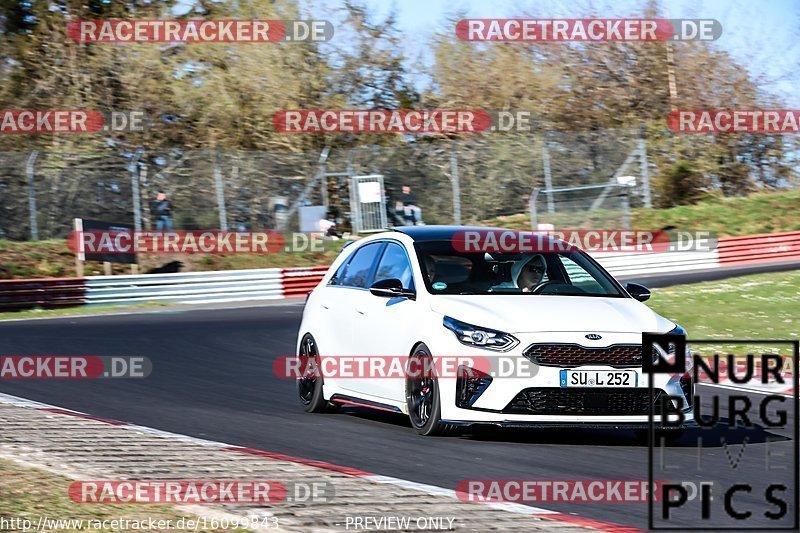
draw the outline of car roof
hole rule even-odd
[[[427,225],[423,226],[402,226],[393,228],[393,231],[402,233],[412,238],[415,242],[438,241],[449,241],[458,232],[472,231],[489,232],[519,232],[522,230],[515,230],[504,228],[477,226],[435,225]],[[551,242],[556,242],[560,240],[553,237],[548,237]],[[525,230],[525,232],[532,232],[532,230]]]

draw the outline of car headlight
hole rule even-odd
[[[461,343],[469,346],[483,348],[496,351],[506,351],[519,344],[519,340],[507,333],[465,323],[447,316],[443,317],[443,325],[454,333]]]
[[[674,362],[676,353],[675,350],[675,345],[670,345],[669,349],[665,354],[663,349],[659,346],[655,344],[655,350],[653,350],[653,362],[655,363],[658,361],[659,355],[665,358],[668,362]],[[687,371],[691,369],[693,365],[692,357],[688,343],[687,342],[685,351],[686,357],[686,369]],[[680,335],[687,336],[686,331],[679,325],[675,325],[677,326],[666,334],[672,335]]]
[[[682,335],[686,336],[687,334],[685,330],[681,326],[676,324],[676,327],[672,330],[667,333],[669,334],[678,335]]]

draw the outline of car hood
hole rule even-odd
[[[632,298],[616,298],[544,295],[436,295],[431,298],[431,309],[435,312],[470,324],[512,333],[559,332],[666,332],[675,327],[674,323],[662,317],[640,302]]]

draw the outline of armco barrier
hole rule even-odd
[[[115,304],[147,302],[196,303],[227,302],[277,299],[300,296],[304,296],[317,285],[328,268],[318,267],[281,269],[277,268],[167,274],[154,274],[119,276],[91,276],[86,278],[86,304]]]
[[[281,268],[226,271],[118,276],[87,276],[87,304],[113,304],[149,302],[203,303],[273,299],[284,299]]]
[[[783,233],[758,235],[720,239],[718,249],[720,266],[740,266],[771,262],[800,260],[800,231]]]
[[[0,311],[14,311],[35,308],[53,308],[79,306],[85,303],[86,284],[84,278],[54,278],[50,279],[18,280],[0,280]]]
[[[698,270],[743,266],[776,262],[785,262],[800,261],[800,231],[792,232],[735,237],[720,238],[716,249],[703,252],[695,251],[660,253],[617,253],[607,252],[592,255],[610,272],[617,277],[629,277],[676,273]]]
[[[675,273],[697,270],[705,270],[719,267],[717,250],[704,251],[657,253],[648,253],[644,252],[634,253],[610,252],[591,254],[597,261],[615,277],[628,277]]]
[[[282,277],[284,297],[306,296],[322,279],[328,268],[327,266],[316,266],[318,267],[300,268],[291,268],[282,270]]]
[[[74,278],[0,281],[0,310],[16,310],[37,307],[49,308],[90,304],[121,304],[145,302],[200,303],[249,301],[303,297],[319,283],[327,270],[325,266],[166,274],[153,274],[122,276],[92,276],[85,278]],[[800,232],[782,233],[720,239],[717,250],[701,252],[639,253],[608,253],[592,254],[615,276],[628,278],[647,275],[679,273],[694,270],[704,270],[774,262],[800,262]]]

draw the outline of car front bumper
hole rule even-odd
[[[572,367],[541,366],[531,363],[522,353],[532,343],[572,343],[590,347],[605,347],[617,344],[641,344],[641,333],[604,333],[601,342],[587,341],[581,332],[544,332],[528,334],[515,334],[521,342],[512,350],[503,354],[463,345],[456,339],[443,339],[439,346],[431,348],[434,354],[443,353],[469,357],[484,363],[476,365],[486,370],[486,360],[491,361],[491,382],[470,405],[458,402],[459,384],[457,379],[450,377],[438,379],[442,406],[442,418],[449,423],[462,425],[489,424],[513,427],[609,427],[644,428],[649,427],[650,409],[642,407],[641,401],[637,402],[635,412],[627,412],[618,405],[623,405],[627,395],[650,398],[648,391],[652,384],[653,391],[662,391],[667,396],[680,398],[683,403],[680,407],[684,418],[684,425],[691,425],[693,418],[691,409],[680,383],[681,375],[667,374],[645,374],[641,367],[621,368],[595,364]],[[623,370],[636,372],[635,387],[620,388],[594,387],[561,387],[561,373],[563,369],[611,371]],[[547,414],[532,412],[510,412],[509,405],[525,390],[532,390],[548,398],[552,396],[558,400],[552,409],[547,409]],[[603,409],[581,411],[582,394],[597,397],[612,396],[615,407],[610,414],[596,414]],[[656,412],[653,422],[659,427],[663,427],[662,416]],[[559,412],[563,398],[569,398],[572,403]],[[671,422],[677,422],[679,415],[668,415]]]

